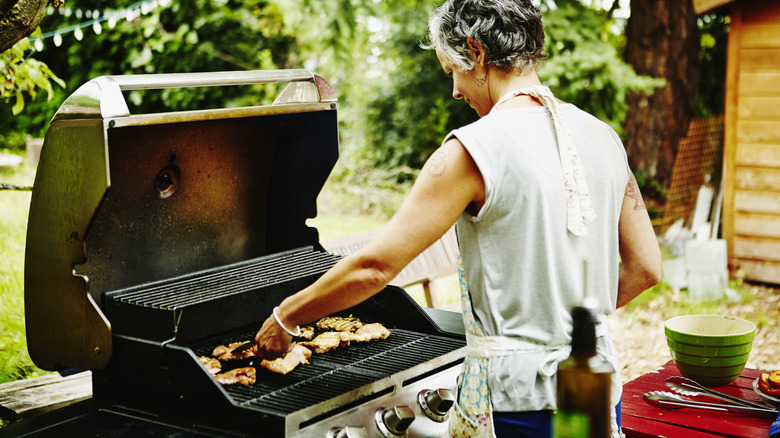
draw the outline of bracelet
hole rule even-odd
[[[277,314],[278,306],[273,309],[272,313],[274,318],[278,324],[285,332],[294,337],[296,337],[300,336],[301,332],[299,325],[295,327],[295,332],[287,328],[283,323]]]

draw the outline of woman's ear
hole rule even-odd
[[[485,60],[485,55],[483,47],[480,43],[475,40],[471,38],[467,38],[466,42],[468,47],[471,59],[475,62],[481,66],[484,66]]]

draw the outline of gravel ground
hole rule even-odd
[[[664,320],[688,312],[684,312],[691,300],[685,291],[673,289],[662,294],[642,306],[629,306],[620,309],[609,317],[608,321],[622,367],[622,378],[624,383],[659,367],[671,359],[664,333]],[[743,294],[743,298],[735,302],[725,299],[709,308],[706,313],[712,313],[743,318],[757,324],[757,329],[747,367],[769,371],[780,368],[780,288],[744,283],[741,288],[748,292]]]

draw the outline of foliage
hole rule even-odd
[[[428,2],[408,2],[416,7],[402,8],[388,11],[386,35],[391,36],[380,41],[380,50],[383,56],[394,60],[382,80],[365,87],[366,107],[364,127],[361,137],[365,142],[361,154],[372,164],[388,168],[401,164],[416,169],[421,168],[427,158],[440,144],[447,132],[477,119],[477,114],[465,103],[452,98],[452,82],[444,75],[434,52],[421,49],[420,44],[427,32],[427,20],[432,10]]]
[[[23,38],[10,49],[0,54],[0,73],[2,77],[2,87],[0,87],[0,97],[7,102],[12,102],[11,113],[16,117],[25,107],[25,95],[34,98],[39,90],[47,92],[47,100],[51,100],[54,91],[52,81],[63,87],[65,83],[51,71],[47,65],[31,57],[25,57],[25,53],[30,49],[30,38]],[[39,37],[41,33],[40,28],[32,34]]]
[[[35,367],[28,354],[26,346],[23,291],[23,271],[26,222],[30,199],[30,191],[0,191],[0,209],[3,213],[3,219],[0,223],[0,334],[0,383],[44,374],[45,372]],[[0,169],[0,178],[4,182],[22,186],[32,185],[32,174],[26,166],[24,169],[11,171]]]
[[[581,2],[557,0],[557,8],[548,8],[544,13],[544,18],[548,57],[539,77],[552,89],[560,99],[574,104],[607,123],[620,135],[627,110],[626,95],[631,91],[644,91],[650,94],[654,88],[663,86],[664,80],[637,75],[631,67],[623,61],[616,48],[617,41],[610,44],[609,40],[615,38],[609,30],[614,22],[600,11],[584,6]]]
[[[31,112],[46,117],[34,121],[0,117],[0,132],[25,129],[31,136],[42,136],[45,131],[45,122],[77,87],[97,76],[110,75],[291,68],[298,67],[295,37],[285,31],[280,9],[266,0],[195,0],[186,3],[174,2],[167,8],[160,7],[130,21],[120,19],[114,27],[97,34],[90,33],[79,40],[72,33],[63,35],[62,46],[56,47],[49,39],[37,57],[67,82],[66,89],[56,93],[51,101],[34,100],[30,105]],[[147,113],[193,109],[212,108],[217,105],[231,107],[269,103],[279,90],[269,86],[259,87],[220,87],[184,88],[127,92],[126,99],[133,112]],[[52,30],[73,26],[75,17],[57,13],[43,17],[41,27]],[[74,7],[88,10],[105,8],[105,3],[97,0],[80,0]],[[116,1],[115,7],[131,6],[133,0]],[[7,108],[0,106],[0,112],[6,112]]]
[[[425,37],[427,21],[433,5],[428,2],[409,0],[396,0],[384,11],[387,27],[380,36],[377,46],[382,57],[392,60],[380,76],[382,80],[362,84],[366,110],[353,128],[364,143],[356,147],[368,165],[388,168],[402,164],[418,170],[450,130],[475,120],[477,116],[468,106],[451,98],[451,82],[443,77],[435,54],[420,49],[420,41]],[[607,122],[620,134],[626,110],[625,96],[629,91],[638,90],[650,91],[655,87],[663,85],[663,81],[636,75],[629,65],[622,61],[617,49],[622,43],[622,38],[609,31],[616,22],[600,9],[586,6],[575,0],[544,1],[542,9],[548,47],[548,58],[540,74],[541,79],[552,88],[559,98],[573,103]],[[397,7],[402,2],[406,7]]]
[[[730,20],[728,16],[716,13],[700,16],[698,21],[701,34],[701,47],[699,57],[699,74],[697,98],[697,117],[705,117],[724,113],[726,63],[728,40],[728,33]]]

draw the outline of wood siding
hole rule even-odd
[[[725,119],[723,233],[728,242],[730,266],[741,270],[752,280],[780,284],[780,3],[776,0],[743,0],[731,3],[726,92],[726,115]]]

